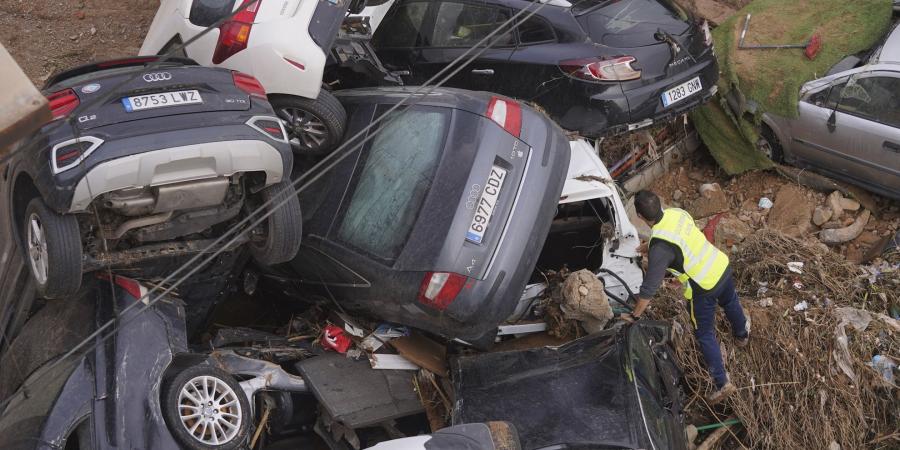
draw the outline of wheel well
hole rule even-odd
[[[34,198],[40,197],[40,193],[29,175],[22,173],[17,177],[13,186],[12,196],[13,216],[13,228],[18,235],[20,225],[24,219],[25,212],[29,202]]]

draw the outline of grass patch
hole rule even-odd
[[[829,68],[845,56],[869,49],[887,31],[891,21],[892,0],[755,0],[725,21],[712,32],[722,73],[719,82],[720,90],[723,94],[736,87],[749,99],[756,101],[761,106],[758,114],[769,112],[792,118],[797,117],[797,106],[799,90],[803,83],[823,76]],[[744,44],[775,44],[804,43],[816,32],[822,37],[822,45],[816,59],[811,61],[803,57],[803,49],[771,50],[738,50],[737,46],[747,13],[753,14]]]
[[[739,130],[732,119],[717,102],[712,101],[690,113],[690,117],[702,140],[718,163],[729,175],[736,175],[752,169],[766,169],[772,167],[772,163],[749,143],[756,141],[755,132],[748,130]],[[754,136],[746,136],[747,132],[754,133]]]

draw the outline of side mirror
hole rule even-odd
[[[836,128],[836,111],[833,110],[826,124],[827,128],[828,128],[829,132],[834,132]]]

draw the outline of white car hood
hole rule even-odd
[[[571,156],[566,179],[560,198],[560,204],[582,201],[590,199],[613,197],[614,184],[608,170],[598,156],[596,150],[585,139],[570,140]]]

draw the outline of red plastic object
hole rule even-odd
[[[814,34],[810,40],[804,51],[805,56],[810,60],[815,59],[821,47],[821,38],[819,34]]]
[[[320,341],[323,347],[327,349],[331,349],[342,354],[346,353],[353,341],[347,336],[342,328],[330,324],[325,327]]]
[[[710,243],[715,244],[715,231],[718,224],[721,219],[724,215],[724,213],[720,213],[709,220],[703,231],[704,235]]]

